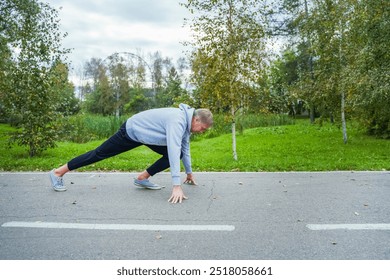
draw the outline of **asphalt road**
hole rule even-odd
[[[68,191],[61,193],[51,190],[47,173],[0,173],[0,260],[51,260],[96,260],[105,259],[155,260],[190,259],[199,260],[212,259],[217,260],[228,259],[249,260],[253,259],[284,260],[390,260],[390,171],[377,172],[219,173],[195,173],[199,186],[184,186],[185,193],[190,198],[181,204],[171,204],[167,202],[171,190],[169,173],[157,174],[152,181],[168,187],[155,191],[136,188],[131,182],[135,174],[127,173],[68,173],[65,178]],[[336,225],[344,225],[343,229],[332,229]]]

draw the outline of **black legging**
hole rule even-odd
[[[115,134],[107,140],[94,150],[92,150],[73,159],[68,162],[68,166],[69,170],[74,170],[79,168],[102,160],[119,154],[130,150],[140,146],[144,145],[148,147],[155,152],[163,156],[148,168],[146,169],[148,173],[152,176],[170,167],[167,146],[160,146],[143,144],[139,142],[134,141],[127,135],[126,130],[126,121]]]

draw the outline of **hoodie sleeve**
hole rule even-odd
[[[186,174],[188,174],[192,173],[191,161],[190,148],[190,140],[189,142],[190,135],[188,134],[186,134],[183,140],[183,144],[182,149],[183,156],[182,161],[185,168]]]
[[[180,158],[182,147],[182,142],[183,136],[185,132],[185,127],[179,122],[173,122],[168,124],[166,130],[167,144],[168,154],[173,185],[181,185],[180,174]]]

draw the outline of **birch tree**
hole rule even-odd
[[[193,46],[194,50],[191,58],[194,82],[197,88],[197,95],[202,105],[206,105],[214,110],[220,111],[229,115],[232,129],[232,149],[234,161],[238,159],[236,147],[236,117],[238,110],[245,107],[255,93],[257,82],[263,69],[263,63],[265,40],[265,30],[262,15],[265,1],[255,0],[188,0],[184,6],[192,13],[193,17],[190,26],[193,33],[193,41],[188,42]]]

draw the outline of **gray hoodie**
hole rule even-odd
[[[180,174],[180,156],[183,152],[183,156],[182,160],[187,174],[192,173],[191,163],[190,148],[189,142],[192,118],[194,113],[194,109],[185,104],[180,104],[178,108],[163,108],[144,111],[136,114],[127,120],[126,125],[126,129],[128,136],[133,140],[145,144],[161,146],[167,146],[172,180],[172,185],[181,185]]]

